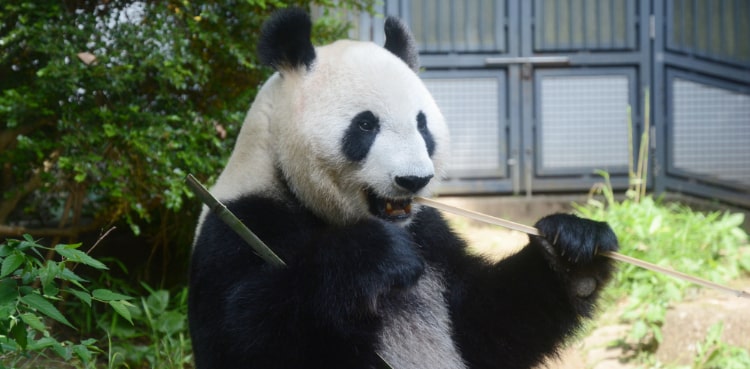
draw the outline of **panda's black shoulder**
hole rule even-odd
[[[409,224],[408,229],[417,244],[420,245],[423,253],[428,259],[440,263],[444,263],[463,254],[466,246],[466,242],[456,234],[441,214],[435,208],[423,207],[416,216],[414,220]]]
[[[225,206],[248,228],[283,258],[288,244],[296,244],[289,237],[298,237],[303,240],[306,235],[302,232],[294,232],[308,229],[310,224],[318,221],[310,213],[296,204],[260,195],[246,195],[235,199],[223,202]],[[249,245],[214,213],[210,212],[206,216],[201,225],[195,245],[195,253],[204,255],[208,258],[217,258],[230,259],[234,257],[243,257],[253,254]],[[252,259],[262,263],[258,258],[252,257]]]

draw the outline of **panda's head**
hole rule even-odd
[[[310,40],[311,22],[305,11],[290,9],[276,14],[264,26],[259,44],[261,60],[279,71],[269,83],[277,84],[270,95],[273,107],[268,110],[270,149],[274,151],[275,166],[294,195],[303,205],[331,223],[347,224],[370,216],[404,224],[418,211],[418,206],[412,202],[414,196],[427,194],[431,183],[441,176],[441,158],[447,150],[448,134],[444,119],[430,94],[416,73],[419,67],[417,54],[412,35],[398,19],[388,18],[385,23],[386,42],[384,47],[368,42],[344,40],[314,48]]]

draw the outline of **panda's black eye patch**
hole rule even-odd
[[[364,111],[355,116],[353,120],[362,131],[369,132],[377,130],[379,127],[379,119],[370,111]]]
[[[417,121],[417,127],[425,143],[426,148],[430,157],[434,154],[436,144],[433,138],[431,133],[427,127],[427,120],[425,115],[421,110],[417,115],[416,119]]]
[[[427,129],[427,121],[425,116],[423,112],[420,111],[417,116],[417,128],[421,131],[423,131]]]
[[[380,129],[379,119],[375,114],[368,110],[359,113],[353,117],[349,126],[344,134],[342,141],[342,150],[344,154],[349,160],[358,161],[365,159]]]

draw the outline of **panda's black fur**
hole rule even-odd
[[[412,204],[404,194],[386,200],[376,187],[359,189],[350,201],[362,201],[363,214],[350,217],[319,210],[325,206],[302,189],[294,173],[321,161],[310,152],[310,162],[291,169],[279,153],[262,157],[268,151],[276,151],[273,140],[285,140],[265,133],[268,127],[252,120],[267,118],[277,106],[261,94],[279,97],[272,92],[261,92],[256,100],[269,104],[252,108],[245,125],[252,130],[238,146],[213,191],[217,197],[287,263],[287,268],[275,268],[264,263],[241,238],[214,215],[205,211],[196,234],[190,277],[189,320],[197,369],[268,368],[382,368],[382,358],[395,368],[529,368],[555,352],[591,314],[600,289],[610,277],[612,264],[595,252],[617,249],[617,239],[606,224],[559,213],[546,217],[535,224],[547,238],[535,237],[520,251],[496,264],[471,254],[437,211]],[[260,44],[264,60],[279,69],[282,78],[294,78],[293,73],[314,73],[319,56],[309,43],[310,19],[300,10],[287,10],[272,18],[265,26]],[[332,156],[336,169],[348,174],[364,170],[377,139],[391,118],[378,116],[379,112],[362,109],[337,126],[343,133],[336,143],[341,151]],[[444,147],[436,111],[415,109],[398,124],[415,125],[408,131],[416,150],[432,161]],[[404,61],[404,68],[417,69],[416,49],[405,26],[391,17],[386,22],[389,50]],[[431,175],[427,170],[412,167],[393,178],[394,193],[422,194]],[[381,203],[404,207],[396,215],[383,213]]]

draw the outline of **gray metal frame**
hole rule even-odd
[[[508,178],[510,171],[508,165],[508,150],[510,139],[508,134],[507,113],[507,82],[504,73],[500,73],[490,70],[463,70],[450,72],[442,71],[427,71],[420,73],[420,77],[427,83],[432,79],[439,79],[443,80],[456,79],[493,79],[497,81],[497,85],[498,103],[496,107],[498,118],[499,116],[497,143],[499,147],[497,159],[499,163],[506,163],[493,170],[471,170],[467,171],[457,170],[453,170],[449,175],[448,179],[465,179]],[[452,121],[448,119],[449,128],[462,124],[462,122]]]
[[[691,178],[712,185],[719,186],[741,191],[747,190],[746,186],[719,180],[715,178],[698,174],[678,168],[675,164],[674,152],[675,150],[675,138],[674,109],[674,104],[668,104],[667,120],[666,125],[666,147],[667,151],[666,172],[667,174],[682,178]],[[746,85],[742,85],[721,80],[680,70],[670,69],[666,69],[666,96],[674,96],[673,85],[674,78],[679,78],[685,80],[723,89],[729,91],[733,91],[742,93],[750,97],[750,86]],[[747,147],[748,160],[750,162],[750,147]],[[748,124],[748,129],[750,132],[750,124]]]
[[[628,105],[632,107],[637,106],[636,73],[635,68],[609,67],[598,67],[596,68],[574,69],[567,68],[563,69],[546,69],[536,71],[534,77],[536,127],[535,132],[535,139],[538,147],[535,159],[535,175],[539,177],[562,176],[577,176],[583,173],[594,173],[598,170],[606,170],[612,176],[628,175],[628,166],[627,161],[621,166],[604,167],[603,165],[585,166],[570,166],[563,168],[544,167],[542,160],[546,148],[540,144],[545,130],[542,109],[541,99],[543,78],[549,76],[621,76],[626,77],[628,85]],[[623,122],[626,117],[626,110],[623,110],[622,115]],[[570,144],[575,145],[576,141]],[[626,135],[623,139],[627,139]]]
[[[382,6],[382,14],[399,16],[408,21],[429,11],[453,16],[447,25],[436,31],[441,40],[450,41],[447,45],[425,45],[420,54],[425,78],[446,78],[468,75],[503,75],[504,81],[499,92],[503,97],[499,125],[505,128],[507,145],[503,151],[509,164],[504,173],[454,173],[439,192],[463,194],[509,193],[530,195],[534,192],[585,191],[602,179],[588,167],[553,170],[542,167],[539,160],[545,149],[537,141],[544,128],[539,112],[540,79],[549,74],[584,75],[603,73],[626,73],[628,80],[634,132],[633,153],[637,155],[645,117],[649,114],[651,122],[648,187],[657,191],[674,190],[750,206],[750,189],[678,170],[671,160],[671,80],[676,76],[745,93],[750,85],[750,46],[745,35],[750,34],[750,3],[746,0],[601,0],[497,0],[493,2],[495,44],[486,47],[468,48],[453,47],[461,24],[466,25],[466,19],[456,19],[460,7],[474,2],[467,0],[433,2],[421,0],[417,9],[412,9],[412,0],[386,0]],[[375,17],[368,21],[373,28],[360,31],[360,37],[380,43],[384,41],[382,26],[383,18]],[[608,167],[615,189],[625,189],[628,185],[627,170]],[[650,112],[644,112],[645,90],[650,90]]]
[[[632,92],[636,94],[636,98],[632,105],[634,137],[640,137],[644,115],[642,104],[644,89],[650,87],[651,75],[650,63],[651,55],[649,32],[649,0],[626,0],[626,8],[633,14],[625,16],[633,36],[626,36],[635,42],[629,47],[612,47],[595,50],[559,50],[542,53],[534,49],[534,30],[539,21],[535,13],[538,9],[539,2],[520,1],[521,11],[521,47],[523,56],[566,56],[569,60],[568,67],[570,71],[584,71],[582,73],[610,68],[621,68],[633,70],[635,74]],[[537,136],[535,130],[540,129],[536,107],[537,87],[533,77],[547,68],[559,68],[559,66],[533,65],[526,66],[525,78],[521,79],[521,94],[523,105],[522,143],[523,155],[522,163],[524,170],[522,181],[524,192],[530,196],[533,192],[568,191],[585,191],[595,184],[601,182],[602,178],[586,167],[577,172],[559,173],[555,176],[539,175],[537,158],[542,148],[537,146],[535,140]],[[628,185],[627,174],[617,170],[611,177],[613,186],[618,189],[625,189]]]
[[[653,77],[656,88],[654,92],[653,119],[656,123],[654,142],[656,146],[654,175],[656,192],[676,191],[708,198],[713,198],[744,206],[750,206],[750,189],[687,172],[675,168],[671,154],[673,148],[671,123],[673,118],[671,102],[672,95],[671,82],[675,76],[736,91],[745,92],[750,84],[750,61],[740,61],[730,58],[718,58],[682,45],[678,45],[669,38],[674,30],[674,8],[676,0],[655,1],[653,5],[654,21],[654,72]],[[696,6],[696,2],[683,1],[679,3]],[[746,148],[748,152],[748,160],[750,160],[750,148]],[[746,5],[745,9],[750,12],[750,5]],[[725,1],[715,1],[721,6]],[[743,34],[740,39],[748,40]]]

